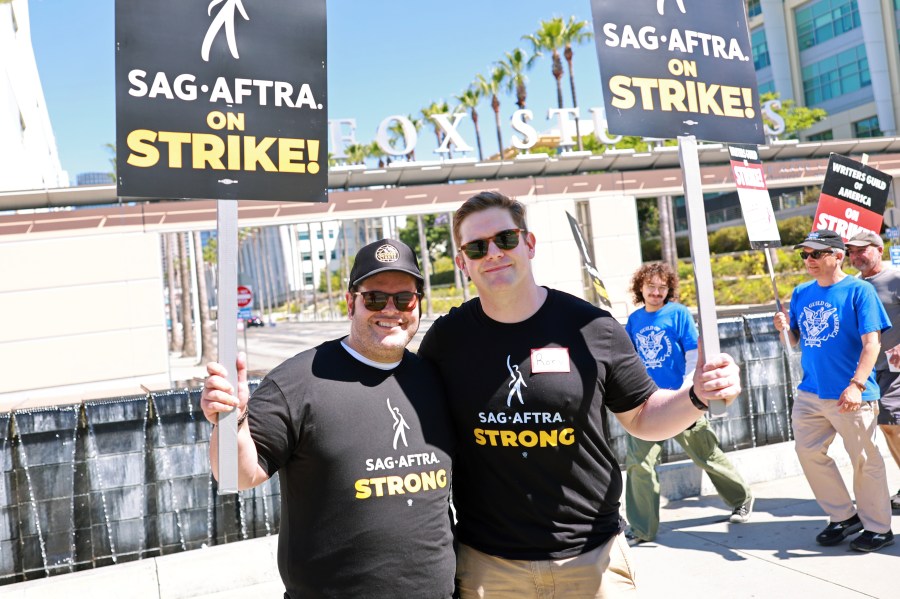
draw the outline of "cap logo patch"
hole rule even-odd
[[[400,259],[400,255],[398,249],[392,245],[388,244],[384,244],[376,250],[374,256],[377,261],[385,263],[395,262]]]

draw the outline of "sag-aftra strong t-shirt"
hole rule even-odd
[[[641,405],[657,388],[643,366],[622,326],[608,313],[571,295],[551,289],[543,306],[529,319],[514,324],[496,322],[485,314],[478,298],[466,303],[435,322],[423,340],[418,353],[439,367],[460,443],[454,469],[454,503],[458,514],[458,540],[483,552],[510,559],[536,560],[574,556],[600,545],[620,530],[619,503],[623,484],[619,465],[603,429],[608,410],[621,413]]]
[[[428,599],[448,598],[453,592],[455,563],[449,514],[451,463],[454,441],[442,388],[431,366],[408,351],[398,366],[388,372],[359,362],[336,339],[293,357],[269,373],[250,399],[250,426],[261,466],[270,475],[279,472],[281,495],[281,520],[278,565],[288,593],[292,599],[361,597],[392,599],[398,597]]]

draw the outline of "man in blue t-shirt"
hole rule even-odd
[[[645,305],[629,316],[626,329],[648,373],[661,389],[678,389],[691,384],[698,355],[698,334],[693,318],[685,306],[678,302],[678,274],[666,263],[646,263],[633,274],[631,286],[634,303]],[[652,541],[657,534],[659,523],[660,488],[656,468],[664,444],[659,441],[647,441],[628,434],[627,441],[626,514],[631,528],[626,534],[631,545]],[[751,491],[720,447],[718,438],[704,417],[674,437],[694,463],[705,471],[721,497],[732,510],[730,521],[734,523],[747,523],[752,512],[753,502]]]
[[[849,545],[856,551],[875,551],[892,544],[891,513],[884,461],[875,442],[876,424],[876,401],[880,394],[873,370],[880,351],[881,333],[892,326],[872,284],[847,275],[841,269],[846,247],[840,235],[833,231],[821,229],[812,232],[794,248],[800,250],[808,272],[814,279],[795,288],[790,304],[789,334],[791,345],[800,345],[803,376],[792,411],[796,450],[802,467],[818,503],[830,518],[830,524],[815,538],[820,545],[836,545],[855,532],[864,531]],[[855,507],[838,469],[827,451],[836,434],[840,435],[851,460],[856,498]],[[788,328],[788,314],[779,311],[773,319],[779,333]]]

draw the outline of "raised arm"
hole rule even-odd
[[[660,389],[653,393],[644,404],[634,409],[615,414],[624,428],[631,434],[639,438],[651,441],[660,441],[670,438],[683,431],[696,421],[705,412],[695,406],[689,395],[692,388],[699,403],[708,406],[709,400],[722,400],[729,404],[741,393],[740,369],[729,354],[721,353],[702,364],[695,371],[692,385],[676,391]],[[700,360],[704,360],[701,353]]]
[[[227,370],[220,363],[212,362],[207,364],[208,375],[202,391],[200,404],[205,417],[215,426],[218,422],[218,414],[238,408],[241,416],[247,416],[249,397],[247,377],[246,356],[239,352],[236,362],[238,385],[237,396],[227,378]],[[238,417],[242,421],[238,429],[238,488],[242,490],[254,487],[268,480],[268,475],[258,464],[256,446],[251,436],[249,419]],[[213,475],[218,481],[218,430],[214,429],[210,437],[209,456]]]

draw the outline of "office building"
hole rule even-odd
[[[12,0],[0,4],[0,141],[0,191],[54,188],[68,186],[68,177],[61,166],[31,43],[27,0]]]
[[[797,105],[824,109],[829,117],[800,133],[804,140],[817,141],[897,135],[900,116],[900,54],[898,28],[900,21],[900,0],[747,0],[751,42],[760,93],[777,92],[781,99],[793,99]]]

